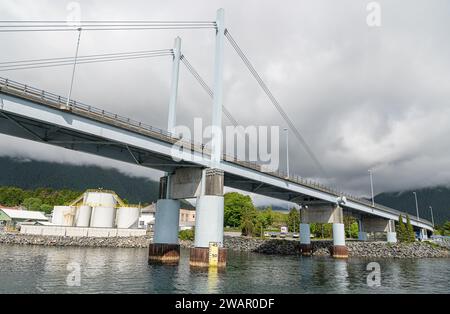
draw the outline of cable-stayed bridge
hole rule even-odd
[[[310,254],[309,222],[333,222],[334,257],[347,257],[343,224],[343,213],[354,215],[360,223],[360,238],[364,241],[367,232],[385,232],[389,242],[396,242],[394,222],[404,213],[290,174],[269,170],[258,164],[223,154],[221,138],[214,137],[211,149],[203,144],[180,138],[175,132],[179,64],[183,63],[205,91],[212,99],[213,112],[212,125],[222,129],[222,112],[235,126],[239,125],[236,119],[223,104],[223,48],[225,40],[229,42],[292,132],[314,162],[321,176],[326,172],[301,134],[225,26],[223,10],[219,10],[215,22],[161,22],[135,21],[131,22],[87,21],[75,27],[56,21],[52,22],[44,21],[0,22],[0,32],[16,32],[79,31],[76,57],[67,57],[0,62],[0,71],[24,70],[58,66],[73,66],[72,83],[67,97],[58,95],[5,78],[0,78],[0,132],[10,135],[65,148],[89,153],[163,171],[167,173],[161,180],[160,199],[157,204],[156,224],[154,243],[150,249],[150,259],[160,261],[177,259],[179,199],[197,197],[197,207],[195,248],[191,252],[191,265],[205,265],[211,243],[218,243],[219,264],[225,265],[226,253],[221,247],[223,240],[223,186],[230,187],[302,205],[302,223],[300,227],[300,239],[305,256]],[[167,131],[76,101],[70,97],[77,64],[100,62],[109,62],[169,56],[173,59],[172,78]],[[197,29],[214,28],[216,40],[213,87],[207,84],[181,51],[181,39],[176,37],[174,48],[166,49],[77,56],[81,33],[85,31],[159,29]],[[410,217],[412,225],[421,231],[422,235],[434,229],[432,223],[418,217]],[[187,148],[180,153],[181,159],[173,159],[173,145],[181,143]]]

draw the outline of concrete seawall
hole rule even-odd
[[[21,234],[0,234],[0,244],[40,245],[51,246],[105,247],[128,248],[147,248],[152,239],[146,236],[134,237],[81,237],[59,236],[25,235]],[[349,257],[378,258],[423,258],[450,257],[450,251],[446,248],[435,245],[425,242],[417,242],[409,244],[389,244],[385,242],[369,242],[347,241],[347,246],[349,250]],[[265,254],[280,255],[299,255],[299,241],[275,239],[263,239],[240,237],[224,237],[224,246],[229,250],[245,252],[253,252]],[[312,241],[312,256],[329,256],[332,245],[332,241]],[[182,247],[188,248],[193,246],[192,241],[179,241]]]

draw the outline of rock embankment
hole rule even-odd
[[[56,236],[24,235],[26,234],[0,234],[0,243],[5,244],[35,245],[54,246],[67,246],[90,247],[101,247],[132,248],[147,248],[151,239],[145,236],[137,237],[78,237]]]
[[[147,248],[152,239],[146,236],[138,237],[111,237],[107,238],[79,237],[69,237],[47,236],[16,234],[0,234],[0,244],[40,245],[51,246],[105,247],[122,248]],[[450,249],[426,242],[418,242],[407,244],[403,243],[391,244],[384,242],[369,242],[347,241],[347,245],[350,257],[375,258],[421,258],[450,257]],[[235,251],[255,252],[264,254],[281,255],[300,255],[299,240],[265,239],[241,237],[224,237],[224,246],[229,249]],[[332,245],[332,241],[311,241],[313,256],[326,256],[330,255],[330,248]],[[179,244],[183,247],[192,247],[194,242],[182,240]]]
[[[384,242],[367,242],[347,241],[347,245],[350,257],[377,258],[423,258],[446,257],[450,257],[449,250],[426,242],[418,242],[407,244],[403,243],[391,244]],[[275,239],[261,239],[241,237],[224,237],[224,246],[230,250],[239,251],[248,251],[266,254],[281,255],[300,255],[299,241]],[[311,241],[313,256],[329,256],[332,245],[332,241]],[[189,247],[193,244],[188,241],[184,241],[179,244],[185,247]]]

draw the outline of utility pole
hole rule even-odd
[[[370,175],[371,191],[372,203],[372,207],[376,206],[375,205],[374,200],[374,195],[373,180],[373,174],[371,169],[368,170],[368,171]]]
[[[434,218],[432,206],[431,205],[429,206],[431,213],[432,222],[433,228],[435,224],[434,223]]]
[[[287,176],[289,179],[290,174],[289,163],[289,136],[288,128],[284,128],[285,133],[286,137],[286,162]]]
[[[413,193],[415,197],[416,211],[417,215],[417,219],[418,221],[420,220],[419,215],[418,202],[417,198],[417,194],[418,193],[414,192]]]
[[[81,34],[82,28],[78,28],[78,37],[77,42],[75,55],[72,73],[70,86],[68,96],[67,95],[66,108],[64,109],[69,109],[69,104],[72,92],[73,85],[75,73],[76,66],[78,55]]]

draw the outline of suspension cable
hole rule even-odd
[[[145,50],[128,52],[114,53],[96,54],[83,56],[79,56],[78,59],[95,57],[112,56],[116,56],[140,54],[157,53],[171,53],[173,49],[161,49],[159,50]],[[22,64],[38,62],[55,61],[59,61],[66,60],[73,61],[74,57],[58,57],[54,58],[34,59],[12,61],[0,62],[0,66],[4,65],[13,64],[11,65],[18,64]]]
[[[169,49],[169,52],[150,53],[130,54],[124,54],[126,55],[119,54],[111,56],[111,55],[103,57],[100,55],[95,55],[96,57],[85,56],[83,57],[78,57],[77,64],[81,64],[103,62],[113,61],[130,60],[157,57],[174,55]],[[62,60],[41,62],[28,63],[24,64],[16,64],[12,65],[0,66],[0,71],[8,71],[15,70],[30,69],[52,67],[69,65],[73,65],[73,57],[71,58],[66,58]]]
[[[282,107],[275,97],[273,95],[256,70],[229,32],[226,28],[224,34],[228,41],[246,66],[270,100],[271,102],[293,132],[295,136],[301,143],[312,160],[325,178],[328,177],[324,169],[308,144]]]
[[[193,67],[184,55],[183,54],[180,58],[180,59],[189,71],[203,88],[208,95],[212,98],[213,98],[213,92],[212,90],[203,79],[199,74]],[[222,107],[222,111],[234,126],[238,126],[239,125],[237,121],[228,110],[224,105]]]
[[[65,21],[0,21],[0,32],[20,32],[51,31],[72,31],[77,30],[80,28],[87,31],[116,30],[137,30],[160,29],[204,29],[216,28],[216,23],[208,21],[204,22],[198,21],[181,21],[177,22],[171,21],[87,21],[73,22],[73,23]]]

